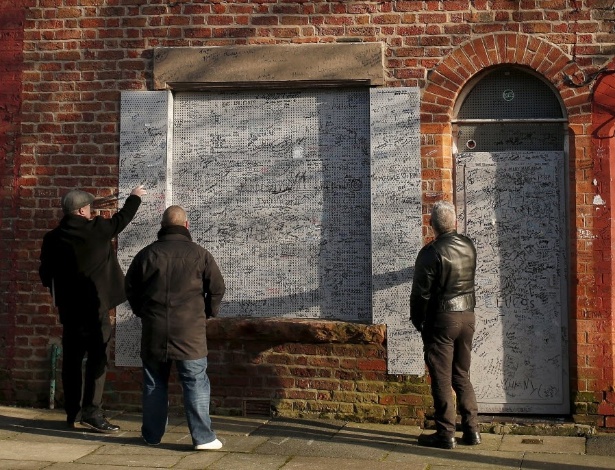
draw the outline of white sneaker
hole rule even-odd
[[[223,445],[221,441],[217,439],[215,439],[215,440],[208,443],[196,445],[194,450],[216,450],[222,448]]]

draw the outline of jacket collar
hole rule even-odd
[[[457,234],[457,233],[456,229],[455,229],[439,234],[436,238],[436,239],[449,237],[450,236]]]
[[[158,233],[158,239],[166,238],[171,235],[179,235],[184,237],[191,241],[192,239],[189,231],[186,227],[178,225],[174,225],[170,226],[165,226],[160,229]],[[172,238],[177,238],[176,236]]]
[[[90,220],[80,215],[72,214],[67,214],[63,216],[59,224],[64,227],[77,227],[82,226],[87,224]]]

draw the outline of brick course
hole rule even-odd
[[[493,1],[488,0],[343,2],[319,0],[296,3],[283,1],[130,3],[47,1],[0,0],[0,171],[2,198],[0,225],[0,402],[33,405],[48,402],[49,345],[58,343],[61,329],[36,272],[41,238],[60,219],[59,196],[69,188],[79,186],[103,196],[113,194],[117,188],[119,91],[151,89],[153,48],[349,42],[384,42],[386,86],[419,86],[422,90],[421,114],[423,181],[425,212],[436,197],[453,197],[453,172],[450,118],[461,90],[474,75],[497,64],[516,64],[541,73],[559,92],[570,118],[570,324],[571,390],[575,420],[614,428],[613,407],[615,330],[613,288],[613,227],[610,214],[612,199],[610,157],[614,151],[610,109],[614,109],[612,75],[604,75],[583,85],[583,81],[601,68],[613,69],[612,2],[603,0]],[[385,375],[386,350],[382,342],[335,344],[292,342],[272,344],[273,339],[240,342],[212,336],[212,376],[215,404],[221,410],[239,410],[247,393],[274,400],[277,411],[284,414],[352,415],[375,421],[422,420],[430,405],[425,379]],[[139,405],[140,370],[113,367],[108,375],[108,406]],[[226,369],[246,372],[245,379],[227,376]],[[596,206],[596,195],[607,202]]]

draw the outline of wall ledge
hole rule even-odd
[[[227,85],[237,83],[243,84],[250,83],[255,86],[260,82],[266,82],[269,88],[273,82],[285,83],[312,82],[351,82],[362,81],[371,86],[382,86],[384,82],[384,45],[380,41],[371,43],[339,43],[317,44],[227,46],[158,48],[154,50],[153,63],[153,81],[155,90],[170,89],[195,88],[196,84],[207,84],[207,88],[222,84]]]
[[[212,318],[207,321],[207,336],[209,340],[267,341],[279,344],[291,342],[308,344],[315,343],[332,343],[371,344],[384,345],[386,337],[386,325],[379,325],[312,319],[250,318]]]

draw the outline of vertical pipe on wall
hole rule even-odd
[[[56,344],[51,345],[51,352],[50,356],[51,360],[51,376],[50,381],[49,404],[49,409],[54,409],[55,405],[55,398],[57,367],[57,363],[61,350],[60,346]]]

